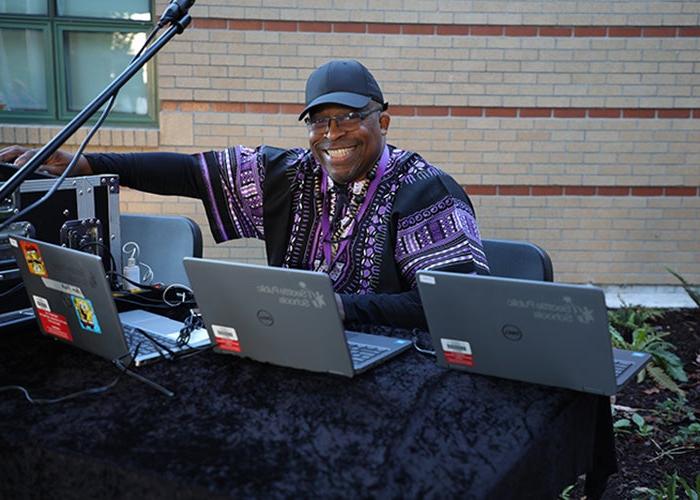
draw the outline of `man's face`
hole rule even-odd
[[[331,120],[328,130],[314,131],[309,131],[309,142],[312,153],[335,183],[344,184],[363,178],[377,161],[385,145],[385,136],[390,120],[388,113],[382,112],[375,112],[364,118],[356,129],[349,131],[345,131],[338,126],[335,120]],[[318,107],[313,110],[310,116],[312,120],[325,117],[337,116],[360,111],[355,109],[338,105],[331,104]]]

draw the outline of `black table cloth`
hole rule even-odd
[[[345,497],[412,498],[553,498],[585,472],[589,494],[598,496],[616,465],[608,398],[441,369],[430,358],[411,350],[375,369],[351,379],[278,367],[206,351],[191,358],[137,368],[139,373],[173,390],[177,395],[171,399],[126,376],[111,391],[51,405],[30,405],[19,392],[0,392],[0,498],[212,498]],[[16,383],[29,389],[34,397],[55,397],[110,382],[119,372],[108,361],[31,332],[0,332],[0,387]]]

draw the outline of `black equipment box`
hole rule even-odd
[[[19,220],[0,230],[0,328],[30,315],[25,309],[30,307],[26,293],[21,285],[21,280],[8,239],[11,235],[24,236],[93,253],[102,257],[106,269],[114,268],[119,273],[122,268],[122,259],[119,212],[119,180],[117,175],[95,175],[67,178],[49,199]],[[40,199],[55,184],[55,179],[38,179],[24,181],[18,190],[8,198],[0,201],[0,225],[11,216]]]

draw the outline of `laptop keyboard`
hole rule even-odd
[[[131,326],[122,324],[124,335],[130,351],[132,354],[138,345],[139,347],[139,355],[163,352],[165,350],[158,347],[147,337],[139,330]],[[150,335],[153,337],[162,345],[171,350],[180,350],[180,349],[175,342],[165,337],[158,335]]]
[[[630,367],[633,363],[624,361],[614,360],[614,364],[615,374],[616,377],[620,376],[626,369]]]
[[[390,349],[387,348],[375,346],[354,342],[348,342],[348,347],[349,347],[353,365],[358,366],[376,358]]]

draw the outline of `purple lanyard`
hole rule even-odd
[[[330,271],[338,258],[346,249],[350,242],[352,234],[355,230],[355,223],[360,220],[367,209],[374,195],[389,162],[389,151],[386,145],[379,161],[376,173],[370,184],[364,200],[355,216],[350,228],[350,232],[339,245],[335,258],[332,257],[332,251],[330,213],[330,201],[327,196],[328,192],[328,176],[325,170],[322,169],[322,177],[321,190],[323,198],[323,208],[321,222],[321,229],[322,233],[320,237],[323,248],[324,257],[327,265],[327,270]]]

